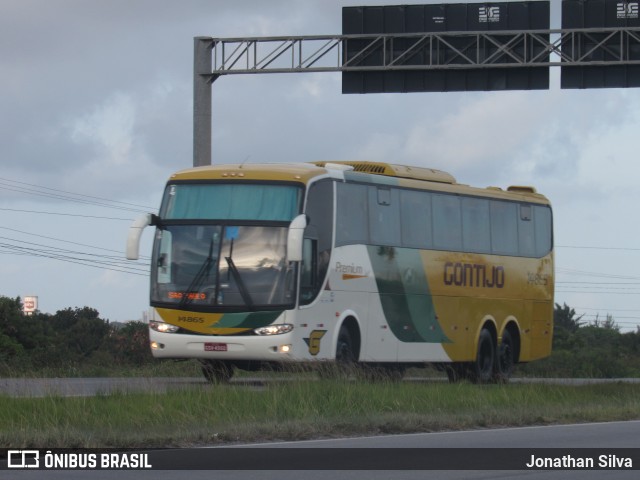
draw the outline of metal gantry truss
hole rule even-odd
[[[227,38],[199,37],[194,38],[194,166],[211,164],[212,99],[211,84],[222,75],[267,73],[415,71],[469,69],[640,65],[640,27],[616,28],[560,29],[505,31],[480,31],[339,35]]]
[[[263,73],[332,72],[474,68],[568,66],[640,64],[640,27],[623,28],[523,30],[517,31],[445,32],[345,35],[233,38],[218,38],[198,37],[199,41],[206,43],[211,51],[212,59],[211,72],[197,72],[213,80],[221,75]],[[418,55],[423,63],[416,61]]]

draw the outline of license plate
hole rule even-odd
[[[205,343],[204,345],[204,349],[205,351],[226,352],[227,350],[227,344],[225,343]]]

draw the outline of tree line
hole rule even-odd
[[[90,307],[68,308],[52,314],[37,312],[32,315],[24,315],[20,298],[13,299],[0,296],[0,376],[56,370],[63,372],[71,370],[82,372],[98,367],[107,373],[123,368],[134,368],[154,363],[149,347],[148,326],[142,322],[112,323],[101,318],[98,311]],[[608,316],[603,320],[588,325],[570,306],[556,304],[554,311],[553,351],[551,357],[520,366],[515,374],[549,377],[578,378],[582,377],[596,378],[640,377],[640,327],[634,332],[621,332],[613,317]]]
[[[567,378],[613,378],[640,377],[640,327],[634,332],[622,332],[612,316],[608,315],[602,320],[598,319],[590,324],[583,321],[583,316],[577,315],[576,310],[564,304],[556,304],[554,311],[554,323],[552,355],[545,359],[528,364],[520,369],[524,373],[537,376]]]
[[[0,296],[0,376],[34,371],[53,370],[86,369],[90,367],[131,367],[140,366],[153,361],[149,348],[147,325],[142,322],[112,323],[101,318],[98,311],[89,307],[63,309],[53,314],[37,312],[31,315],[24,315],[20,298],[13,299]]]

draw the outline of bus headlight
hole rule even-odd
[[[149,321],[149,327],[154,330],[161,333],[174,333],[178,331],[180,327],[163,322],[157,321]]]
[[[289,324],[279,324],[277,325],[271,325],[264,327],[254,329],[254,333],[261,336],[278,335],[288,333],[293,330],[293,325]]]

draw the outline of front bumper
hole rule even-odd
[[[293,336],[291,332],[279,335],[257,336],[219,336],[197,335],[178,333],[162,333],[149,329],[150,336],[151,350],[154,357],[159,358],[167,358],[182,359],[186,358],[203,359],[230,360],[240,361],[245,360],[253,361],[280,362],[294,361],[293,348]]]

